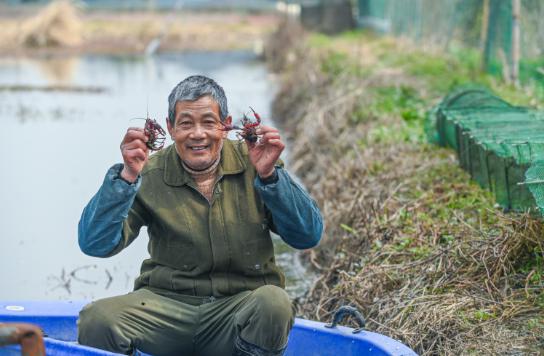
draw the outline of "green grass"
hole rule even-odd
[[[493,319],[497,317],[495,313],[485,310],[478,310],[473,313],[473,318],[475,321],[482,322],[487,321],[491,319]]]
[[[536,246],[520,263],[521,267],[517,269],[521,273],[527,275],[526,282],[528,286],[540,287],[540,294],[539,292],[535,299],[535,304],[539,305],[539,306],[544,308],[544,251],[541,246]]]
[[[398,142],[423,143],[429,139],[424,132],[430,132],[429,121],[425,119],[427,111],[456,86],[471,84],[478,84],[489,88],[499,96],[511,103],[516,105],[544,107],[544,85],[535,85],[535,80],[523,77],[528,86],[520,89],[503,82],[501,76],[481,72],[480,53],[475,49],[454,47],[447,53],[425,53],[419,50],[399,50],[391,39],[382,38],[363,31],[350,31],[335,37],[315,33],[309,37],[310,46],[319,49],[321,54],[321,71],[330,77],[340,80],[346,75],[359,77],[363,79],[384,68],[396,68],[420,81],[419,87],[403,84],[398,86],[384,85],[367,86],[365,94],[368,98],[352,111],[349,123],[354,126],[367,123],[385,115],[403,119],[392,124],[372,127],[358,143],[362,148],[375,144],[386,144]],[[364,66],[354,55],[358,51],[350,52],[350,48],[354,49],[366,42],[375,49],[377,64]],[[542,61],[531,62],[530,67],[534,73],[537,68],[544,67]],[[421,92],[420,83],[424,83],[425,90]]]
[[[397,122],[393,125],[384,125],[371,128],[366,136],[358,143],[362,148],[370,144],[382,143],[383,144],[399,142],[424,142],[425,138],[423,129],[425,118],[426,103],[418,94],[414,88],[407,86],[401,86],[395,87],[387,86],[385,87],[368,87],[367,94],[370,98],[368,103],[361,103],[352,113],[350,117],[350,124],[355,125],[371,121],[376,117],[387,115],[393,117],[399,117],[403,120]]]
[[[380,68],[400,68],[407,73],[425,81],[433,96],[444,96],[455,86],[467,84],[479,84],[488,87],[504,99],[516,105],[544,107],[544,74],[538,71],[544,67],[544,58],[530,59],[522,59],[520,63],[520,80],[522,85],[521,89],[503,82],[501,64],[492,62],[490,72],[484,72],[481,68],[481,55],[479,51],[472,48],[451,46],[447,52],[439,53],[424,52],[415,48],[409,50],[395,47],[395,42],[388,38],[375,35],[369,32],[359,30],[346,32],[334,37],[321,34],[312,34],[309,39],[309,43],[312,47],[329,51],[329,58],[325,60],[324,71],[330,74],[345,71],[351,72],[356,75],[363,75]],[[355,49],[351,54],[347,48],[356,48],[363,43],[371,43],[378,60],[371,68],[357,68],[352,57],[359,54]]]
[[[340,224],[340,227],[345,231],[351,234],[356,235],[357,235],[357,234],[356,230],[349,226],[345,224]]]
[[[324,52],[322,57],[321,64],[321,71],[326,74],[330,75],[332,77],[340,77],[342,74],[347,75],[361,77],[368,73],[368,70],[366,70],[360,66],[349,56],[345,53],[332,50]]]

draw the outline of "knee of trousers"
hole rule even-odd
[[[255,305],[254,313],[254,317],[265,325],[267,329],[287,330],[291,328],[294,320],[294,314],[292,304],[288,295],[284,289],[271,285],[267,285],[259,288],[253,292],[253,297]]]
[[[127,335],[123,332],[124,328],[122,324],[122,318],[119,311],[109,308],[107,304],[103,303],[99,300],[85,306],[81,311],[79,315],[78,326],[78,342],[81,344],[118,352],[131,349],[131,342]]]

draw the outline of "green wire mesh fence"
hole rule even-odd
[[[371,28],[380,32],[399,37],[409,38],[422,46],[447,49],[456,47],[477,48],[482,56],[482,67],[488,72],[499,75],[509,71],[515,66],[514,53],[521,58],[519,68],[521,81],[531,80],[544,81],[544,62],[542,58],[544,53],[544,0],[518,0],[519,12],[514,4],[517,0],[357,0],[357,21],[362,28]],[[518,40],[514,35],[516,27],[521,33]]]
[[[464,87],[455,90],[443,99],[441,103],[431,110],[428,115],[426,129],[430,141],[456,150],[461,167],[470,173],[471,177],[481,185],[494,193],[497,203],[507,210],[526,211],[539,209],[544,216],[544,113],[511,105],[482,87]]]

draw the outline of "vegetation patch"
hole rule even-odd
[[[480,188],[458,165],[455,152],[427,144],[423,135],[424,113],[446,94],[451,85],[474,79],[487,85],[515,104],[543,106],[544,101],[531,82],[519,89],[502,84],[498,78],[480,74],[473,57],[460,61],[459,54],[423,53],[405,43],[364,33],[353,32],[339,37],[316,35],[300,36],[282,51],[281,44],[270,42],[276,56],[288,56],[290,60],[273,58],[282,76],[282,87],[275,103],[275,117],[286,118],[281,124],[291,139],[291,167],[304,182],[321,207],[326,223],[324,240],[318,249],[306,253],[307,260],[320,274],[304,300],[299,301],[300,314],[327,322],[339,305],[355,305],[368,319],[368,328],[401,340],[422,355],[449,354],[506,354],[537,353],[544,348],[543,326],[544,312],[543,271],[544,223],[524,214],[505,214],[497,208],[490,193]],[[279,37],[286,38],[291,28],[283,24]]]

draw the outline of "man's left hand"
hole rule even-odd
[[[275,168],[275,164],[279,158],[285,146],[280,137],[279,131],[275,128],[262,125],[257,130],[257,134],[261,136],[258,142],[254,143],[245,142],[248,144],[249,156],[250,161],[256,169],[260,178],[264,179],[270,177],[274,172]]]

